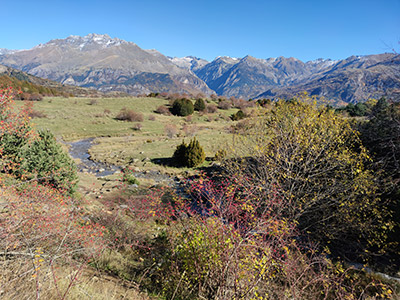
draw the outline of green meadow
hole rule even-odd
[[[58,138],[66,142],[70,142],[92,137],[97,138],[90,150],[92,159],[113,164],[124,165],[129,164],[146,168],[157,167],[171,157],[177,145],[184,140],[188,142],[191,138],[196,137],[204,149],[207,157],[212,158],[216,151],[229,146],[233,141],[232,126],[236,123],[228,117],[239,110],[235,108],[224,110],[219,109],[214,113],[202,113],[196,112],[188,117],[158,114],[154,111],[160,106],[168,106],[169,101],[164,99],[146,97],[142,98],[71,98],[53,97],[32,103],[35,112],[40,112],[44,117],[32,117],[35,128],[39,130],[50,130]],[[134,122],[117,120],[116,116],[124,108],[143,114],[143,122]],[[17,106],[22,106],[24,102],[16,101]]]

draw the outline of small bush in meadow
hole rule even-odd
[[[133,127],[134,130],[139,131],[142,129],[143,125],[140,123],[136,123]]]
[[[44,112],[40,111],[39,111],[32,109],[29,113],[29,117],[34,118],[46,118],[47,116]]]
[[[205,110],[206,106],[205,101],[203,99],[199,98],[200,99],[197,99],[194,105],[194,109],[197,111],[201,111]]]
[[[135,184],[139,185],[139,181],[138,180],[134,175],[134,170],[132,168],[128,167],[127,167],[122,170],[122,181],[127,183],[130,184]]]
[[[231,108],[232,106],[231,102],[227,100],[225,100],[220,102],[219,101],[218,108],[220,109],[227,110]]]
[[[205,158],[205,154],[203,149],[195,137],[188,145],[183,140],[182,144],[178,145],[174,153],[173,158],[175,161],[176,165],[181,166],[190,167],[194,167],[204,162]]]
[[[194,116],[191,115],[187,116],[185,121],[189,123],[191,123],[193,119],[193,117]]]
[[[155,111],[156,113],[164,115],[171,115],[171,113],[167,107],[163,105],[159,106]]]
[[[191,137],[195,135],[197,133],[198,129],[199,128],[195,125],[190,125],[192,126],[186,125],[184,125],[183,128],[183,130],[185,134],[187,137]]]
[[[183,99],[178,99],[173,102],[172,106],[171,111],[174,115],[181,116],[186,116],[191,115],[194,111],[194,106],[191,100],[186,99],[182,98]]]
[[[218,108],[217,106],[213,104],[210,104],[206,106],[206,109],[207,113],[213,113],[217,112]]]
[[[169,138],[173,138],[178,132],[178,131],[177,127],[173,124],[168,124],[166,125],[165,125],[164,129],[165,133],[168,137]]]
[[[234,121],[237,121],[245,118],[245,115],[243,111],[241,110],[240,110],[236,113],[231,115],[231,119]]]
[[[117,120],[120,120],[134,122],[142,122],[144,119],[142,114],[126,108],[123,108],[118,114],[116,117]]]
[[[214,160],[217,161],[223,160],[227,155],[227,154],[226,150],[222,149],[219,150],[215,153]]]

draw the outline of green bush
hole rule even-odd
[[[204,162],[205,158],[205,154],[203,149],[195,137],[188,145],[183,140],[182,144],[178,145],[174,153],[173,158],[178,166],[194,167]]]
[[[139,181],[138,180],[134,175],[134,170],[131,168],[127,167],[122,170],[123,175],[122,180],[122,181],[132,185],[134,184],[139,185]]]
[[[38,131],[38,137],[31,145],[25,147],[22,156],[21,173],[30,178],[37,178],[39,183],[44,183],[58,189],[72,193],[76,187],[77,181],[76,167],[74,162],[66,152],[64,152],[60,145],[57,143],[55,138],[51,132],[47,131]]]
[[[198,99],[197,99],[194,105],[194,109],[197,111],[201,111],[205,110],[206,106],[204,100],[200,98]]]
[[[236,113],[231,115],[231,119],[234,121],[237,121],[245,118],[245,115],[243,111],[241,110],[240,110]]]
[[[174,115],[181,116],[186,116],[190,115],[194,112],[194,108],[193,104],[190,100],[186,99],[178,99],[174,101],[172,106],[171,111]]]
[[[221,149],[219,150],[215,153],[214,160],[216,161],[220,161],[226,158],[227,154],[226,150],[225,149]]]

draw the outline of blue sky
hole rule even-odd
[[[320,1],[302,0],[249,0],[245,1],[205,0],[192,1],[174,0],[115,0],[111,1],[97,0],[42,1],[22,0],[18,1],[0,0],[2,15],[0,19],[0,48],[17,49],[27,49],[55,38],[64,38],[70,35],[85,35],[89,33],[106,33],[111,36],[134,42],[144,49],[156,49],[165,55],[178,57],[192,55],[210,60],[218,56],[242,57],[248,55],[263,58],[282,56],[299,58],[304,61],[320,58],[342,59],[354,54],[360,55],[390,52],[392,47],[400,53],[400,0],[354,0]]]

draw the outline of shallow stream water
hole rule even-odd
[[[89,150],[93,144],[94,138],[90,138],[68,143],[69,147],[69,152],[72,157],[80,160],[80,163],[78,165],[78,170],[81,172],[87,172],[96,175],[97,177],[101,177],[111,175],[118,171],[122,170],[121,166],[112,165],[92,160],[90,157]],[[145,171],[139,171],[135,172],[135,177],[139,179],[141,178],[152,179],[157,183],[163,183],[170,186],[177,186],[178,179],[165,174],[164,174],[157,170],[147,170]]]
[[[94,174],[97,176],[106,176],[114,174],[116,171],[120,171],[121,169],[119,166],[109,165],[104,163],[91,160],[88,151],[92,145],[94,138],[88,138],[90,139],[85,139],[73,142],[67,143],[70,147],[69,152],[72,157],[80,160],[81,161],[78,165],[78,170],[81,172],[86,172]]]

